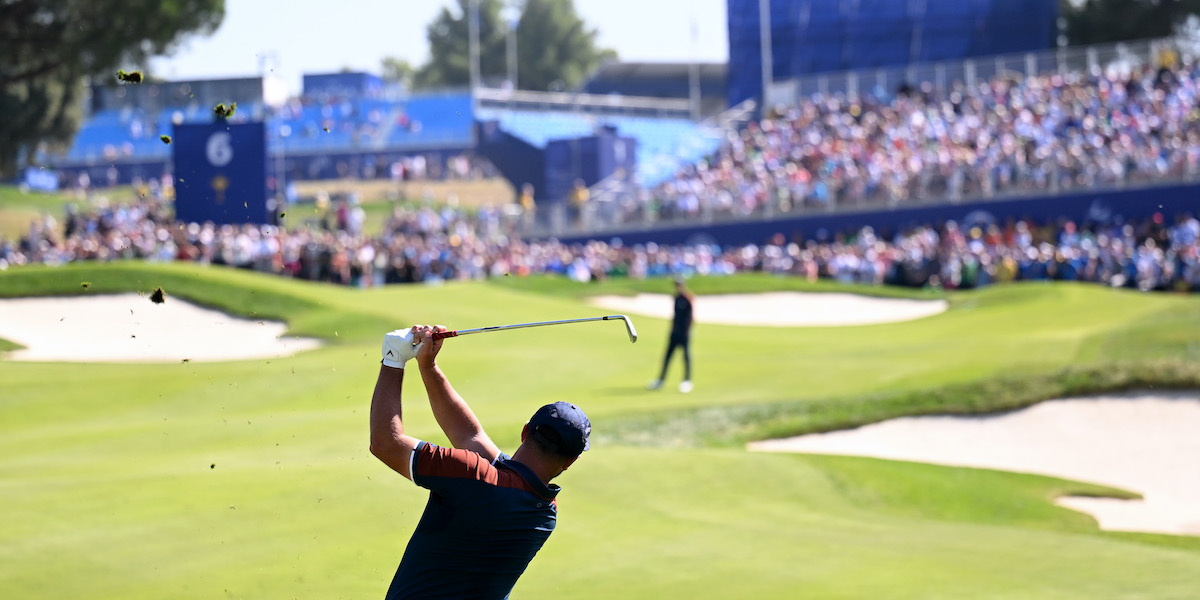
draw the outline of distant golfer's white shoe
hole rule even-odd
[[[657,390],[661,388],[663,383],[662,379],[657,379],[647,384],[646,389],[649,390]]]
[[[693,388],[693,383],[689,380],[685,380],[680,383],[678,390],[682,393],[689,393]]]

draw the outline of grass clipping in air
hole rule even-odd
[[[143,80],[143,75],[141,71],[136,70],[131,72],[127,72],[123,70],[119,70],[117,73],[117,78],[121,83],[134,84],[140,84]]]
[[[237,102],[231,102],[227,107],[225,103],[218,103],[214,108],[214,114],[221,119],[226,119],[230,118],[235,114],[237,106]]]

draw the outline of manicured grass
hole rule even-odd
[[[427,201],[440,204],[453,197],[458,205],[472,208],[484,205],[498,205],[514,201],[514,193],[510,184],[502,178],[480,180],[422,181],[394,182],[390,180],[352,180],[296,181],[296,191],[303,197],[312,197],[322,190],[331,195],[357,193],[363,205],[380,204],[401,200],[412,202]]]
[[[1119,291],[1084,285],[1023,285],[950,295],[948,313],[914,322],[866,327],[790,329],[697,325],[694,346],[697,390],[689,395],[641,389],[657,370],[669,324],[635,316],[641,339],[630,346],[619,324],[593,323],[499,333],[447,341],[441,363],[502,448],[514,450],[520,427],[537,406],[559,398],[584,405],[595,426],[593,449],[560,478],[560,527],[514,591],[521,598],[1185,598],[1194,597],[1200,554],[1197,538],[1100,532],[1091,518],[1051,503],[1060,493],[1127,496],[1126,492],[1036,476],[855,458],[747,453],[741,439],[874,421],[901,414],[1003,410],[1061,394],[1135,387],[1195,385],[1193,340],[1200,339],[1200,304],[1192,297]],[[382,596],[427,495],[373,460],[367,451],[367,412],[382,332],[414,322],[435,322],[458,328],[602,314],[580,296],[580,290],[669,291],[669,282],[576,284],[558,279],[502,278],[494,282],[354,290],[192,265],[121,264],[9,270],[0,274],[0,295],[91,294],[155,289],[242,314],[286,318],[294,334],[321,337],[329,346],[289,358],[216,363],[102,365],[0,362],[0,588],[13,597],[182,598],[354,598]],[[413,435],[443,443],[414,372],[407,384],[406,424]],[[802,288],[791,279],[751,276],[691,282],[702,293]]]
[[[76,195],[75,191],[64,191],[45,193],[33,191],[25,192],[16,186],[8,185],[0,185],[0,239],[17,240],[28,235],[30,224],[49,216],[56,221],[56,235],[62,235],[67,205],[74,205],[81,210],[86,210],[100,203],[121,204],[131,202],[135,194],[130,186],[119,186],[98,189],[89,197]]]
[[[842,284],[827,280],[811,282],[798,278],[759,273],[744,273],[734,277],[695,277],[687,279],[688,287],[697,294],[747,294],[764,292],[785,291],[848,293],[878,297],[925,300],[946,298],[946,294],[940,290]],[[585,283],[573,282],[562,276],[546,275],[523,278],[499,278],[493,281],[493,285],[526,292],[577,298],[606,294],[619,295],[633,295],[640,293],[674,294],[673,279],[666,277],[653,277],[639,280],[623,277]]]
[[[75,201],[74,195],[66,193],[53,193],[23,192],[14,185],[0,185],[0,239],[15,240],[28,233],[30,224],[46,215],[50,215],[61,223],[64,213],[63,208],[67,204]]]

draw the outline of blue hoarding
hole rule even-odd
[[[880,68],[1051,49],[1058,31],[1059,0],[769,0],[767,23],[770,33],[773,78],[779,80],[830,72]],[[729,55],[728,97],[730,106],[759,95],[762,89],[762,43],[759,0],[727,0]]]
[[[32,190],[40,192],[53,192],[58,190],[59,186],[58,174],[55,170],[38,167],[28,167],[24,173],[23,184]]]
[[[663,244],[686,244],[702,240],[724,246],[765,243],[780,234],[790,241],[830,241],[837,233],[850,233],[869,225],[884,239],[917,226],[936,226],[950,220],[962,223],[994,222],[1002,224],[1010,220],[1030,220],[1036,223],[1055,223],[1061,221],[1108,223],[1151,219],[1157,214],[1171,224],[1179,214],[1200,214],[1200,185],[1189,183],[1133,189],[1086,190],[1054,197],[1036,196],[959,204],[944,204],[829,214],[784,215],[774,219],[751,219],[702,225],[698,224],[662,225],[655,228],[632,228],[626,231],[611,231],[590,236],[559,236],[564,243],[580,243],[593,239],[607,241],[618,237],[626,244],[658,243]]]
[[[216,122],[208,124],[183,124],[175,126],[173,138],[176,218],[183,222],[213,222],[218,224],[269,223],[273,220],[268,205],[266,166],[267,159],[264,123],[234,123]]]

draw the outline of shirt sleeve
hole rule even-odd
[[[495,485],[498,478],[497,469],[480,455],[469,450],[445,448],[422,440],[413,451],[411,468],[412,480],[419,486],[430,490],[443,492],[466,481],[480,481]]]

